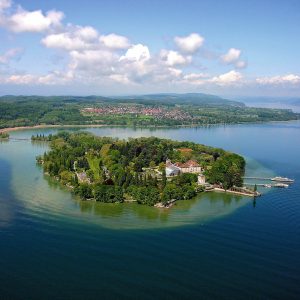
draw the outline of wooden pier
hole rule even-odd
[[[270,180],[273,178],[259,177],[241,177],[244,179],[249,179],[264,180]]]

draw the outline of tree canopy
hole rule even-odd
[[[46,137],[41,135],[32,137],[33,140],[45,140],[50,142],[50,151],[46,152],[42,157],[38,157],[38,161],[43,164],[44,171],[58,178],[63,183],[74,187],[74,192],[84,199],[92,199],[103,202],[121,202],[127,199],[133,199],[142,204],[153,205],[158,202],[167,202],[174,199],[192,199],[199,190],[196,174],[184,173],[172,178],[167,178],[165,170],[165,163],[168,158],[174,161],[184,161],[188,159],[193,159],[201,165],[208,180],[212,184],[216,183],[228,188],[235,186],[241,186],[245,167],[245,161],[241,156],[224,150],[187,141],[183,142],[153,137],[123,140],[107,137],[98,137],[85,132],[73,133],[62,132]],[[189,156],[185,155],[181,148],[189,149]]]

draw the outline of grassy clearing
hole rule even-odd
[[[94,177],[96,180],[100,178],[99,174],[100,170],[99,164],[100,160],[100,158],[95,157],[91,155],[88,155],[87,158],[90,168],[93,172],[94,173]]]

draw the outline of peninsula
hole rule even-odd
[[[215,124],[252,123],[256,122],[283,121],[295,120],[300,118],[300,114],[295,113],[291,110],[285,109],[255,108],[247,106],[241,102],[224,99],[217,96],[198,93],[190,93],[186,94],[161,94],[120,97],[88,96],[84,97],[72,96],[55,96],[51,97],[35,96],[0,96],[0,131],[25,127],[74,125],[93,126],[137,126],[142,127],[149,126],[153,127],[168,126],[205,126]]]
[[[141,204],[166,206],[177,200],[187,200],[195,197],[197,193],[204,191],[207,184],[214,185],[224,189],[235,189],[242,187],[245,168],[245,159],[237,154],[220,149],[191,142],[181,142],[153,137],[147,138],[131,138],[123,140],[107,137],[98,137],[86,132],[73,133],[61,132],[55,135],[46,136],[42,135],[32,136],[32,141],[50,141],[50,150],[37,158],[38,163],[43,166],[44,172],[57,179],[63,184],[71,187],[76,195],[83,199],[112,203],[113,202],[136,201]]]

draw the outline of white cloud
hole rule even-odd
[[[183,72],[182,71],[182,70],[175,68],[168,68],[169,74],[169,75],[173,77],[177,77],[177,78],[181,76]]]
[[[122,84],[126,84],[127,85],[132,84],[132,83],[126,75],[118,74],[113,74],[109,76],[110,79],[114,81]]]
[[[44,15],[41,10],[31,11],[27,11],[19,8],[17,12],[9,16],[2,16],[1,21],[1,25],[16,33],[27,32],[42,32],[48,30],[52,27],[59,26],[62,19],[63,19],[64,15],[62,12],[53,10],[49,11]]]
[[[69,51],[76,50],[80,50],[94,48],[98,46],[98,33],[93,27],[87,26],[83,27],[79,26],[75,26],[69,25],[65,30],[65,32],[53,34],[48,35],[41,40],[42,44],[48,48],[54,48],[63,49]]]
[[[178,36],[174,38],[175,43],[179,49],[183,52],[190,53],[194,53],[202,46],[204,42],[204,38],[203,37],[196,33],[192,33],[189,35],[184,37],[180,37]]]
[[[107,47],[113,49],[125,49],[129,47],[130,45],[130,43],[127,37],[126,37],[112,33],[112,34],[105,35],[101,35],[99,39],[99,41],[105,45]]]
[[[185,75],[184,75],[182,79],[184,83],[186,83],[194,85],[201,85],[206,83],[207,82],[208,74],[200,73],[190,73]]]
[[[7,83],[16,84],[30,84],[34,83],[36,78],[33,75],[27,74],[23,75],[12,75],[8,77],[6,81]]]
[[[44,13],[40,10],[28,11],[15,5],[9,0],[0,0],[0,25],[15,33],[29,32],[43,33],[42,44],[46,47],[65,51],[68,58],[64,71],[55,71],[42,75],[37,75],[9,70],[9,61],[20,54],[21,49],[12,49],[0,55],[1,73],[2,82],[9,84],[32,85],[58,85],[70,83],[75,84],[91,84],[95,86],[104,84],[136,86],[181,86],[187,89],[198,85],[203,88],[210,87],[217,88],[222,86],[225,90],[228,86],[249,83],[239,71],[233,70],[224,74],[213,76],[202,73],[197,73],[197,56],[192,56],[204,45],[204,38],[195,32],[185,36],[175,36],[174,41],[176,48],[168,50],[162,49],[155,53],[150,53],[148,46],[140,43],[132,44],[127,37],[114,33],[106,34],[99,34],[97,30],[91,26],[63,25],[62,20],[64,16],[62,12],[53,10]],[[231,48],[222,55],[215,55],[214,59],[236,69],[246,68],[247,63],[242,58],[242,50],[235,48]],[[256,84],[300,84],[300,76],[292,74],[281,76],[256,78]],[[188,64],[191,73],[185,74],[183,71]]]
[[[208,77],[208,75],[203,73],[188,73],[190,74],[186,74],[184,77],[184,79],[189,80],[194,80],[203,79]]]
[[[247,67],[247,62],[242,60],[240,60],[235,63],[235,67],[238,69],[242,69]]]
[[[12,2],[9,0],[0,0],[0,12],[1,12],[6,9],[10,7],[11,7]]]
[[[82,27],[80,26],[76,26],[75,35],[85,41],[91,41],[97,39],[98,35],[98,34],[97,30],[90,26],[86,26]]]
[[[73,74],[70,72],[64,73],[55,71],[46,75],[21,74],[14,74],[9,76],[3,80],[2,80],[4,83],[16,85],[63,85],[69,82],[73,79]]]
[[[232,64],[237,68],[242,69],[240,68],[245,68],[247,65],[246,61],[240,60],[241,54],[242,53],[240,49],[232,48],[230,48],[226,54],[222,55],[221,56],[220,58],[223,63],[228,65]]]
[[[241,73],[233,70],[230,72],[216,76],[210,79],[209,81],[218,85],[224,86],[225,85],[230,85],[240,83],[243,77]]]
[[[265,77],[258,78],[257,77],[256,82],[263,85],[275,85],[286,84],[290,84],[295,85],[300,84],[300,76],[298,75],[292,74],[288,74],[286,75],[281,76]]]
[[[73,37],[68,33],[60,33],[58,34],[53,34],[49,35],[42,39],[42,44],[46,46],[48,48],[57,48],[67,50],[75,50],[87,48],[87,43],[84,42],[84,41],[77,37]]]
[[[133,61],[145,61],[150,59],[150,53],[148,47],[144,45],[140,44],[135,44],[137,45],[132,45],[126,52],[126,54],[120,57],[120,61],[124,60]]]
[[[241,54],[241,50],[234,48],[230,48],[227,53],[221,56],[221,60],[225,63],[228,64],[234,63],[238,60],[239,60]]]
[[[12,48],[7,51],[2,55],[0,55],[0,64],[5,64],[7,63],[12,59],[18,56],[22,51],[22,49],[20,48]]]
[[[171,50],[167,50],[163,49],[160,53],[160,58],[169,66],[184,65],[188,64],[192,61],[192,57],[190,56],[184,56],[179,53],[176,51]]]
[[[71,61],[69,65],[69,69],[73,71],[75,74],[84,73],[85,80],[89,80],[89,78],[93,79],[96,75],[97,78],[104,75],[107,76],[113,74],[113,70],[116,66],[118,62],[118,56],[112,52],[105,50],[86,50],[82,51],[74,51],[70,52]]]

